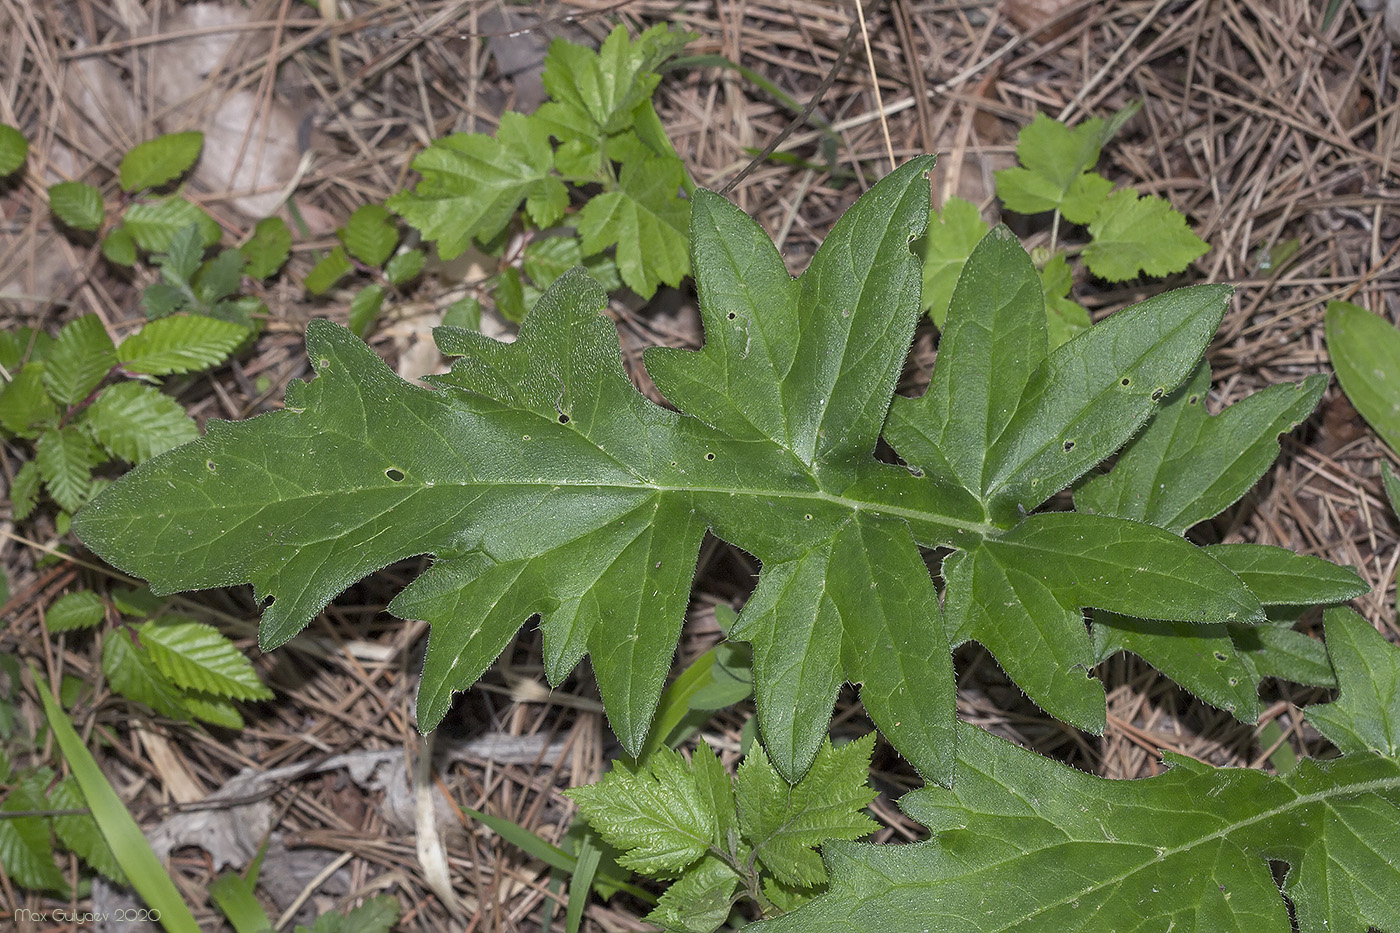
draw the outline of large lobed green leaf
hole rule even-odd
[[[831,878],[830,891],[814,903],[759,927],[767,931],[922,933],[1024,930],[1123,930],[1184,933],[1287,933],[1293,926],[1268,862],[1288,864],[1282,885],[1302,933],[1357,933],[1400,930],[1400,760],[1400,700],[1395,696],[1400,652],[1350,609],[1328,611],[1325,634],[1343,691],[1338,703],[1308,707],[1307,716],[1346,752],[1340,759],[1303,761],[1285,776],[1237,768],[1216,769],[1180,755],[1166,754],[1167,773],[1135,782],[1102,780],[1040,756],[962,724],[954,789],[928,788],[910,793],[900,803],[907,813],[932,831],[929,841],[900,847],[831,843],[823,849]]]
[[[207,437],[135,468],[78,517],[77,532],[98,554],[150,579],[157,592],[249,582],[269,605],[260,628],[263,647],[283,645],[344,587],[399,558],[433,553],[437,562],[392,602],[391,612],[432,624],[419,701],[419,726],[435,727],[456,691],[473,683],[531,615],[540,614],[547,676],[556,683],[589,654],[612,725],[630,753],[640,750],[677,641],[701,537],[707,529],[758,557],[764,570],[731,636],[752,643],[759,719],[770,758],[784,779],[797,780],[817,754],[840,683],[858,683],[873,721],[929,780],[949,779],[955,746],[950,638],[985,640],[1009,659],[998,638],[1077,645],[1073,664],[1046,650],[1017,667],[1033,700],[1055,710],[1061,683],[1084,680],[1092,658],[1080,608],[1189,622],[1262,622],[1261,599],[1238,575],[1173,533],[1112,515],[1024,516],[1127,442],[1191,373],[1220,321],[1229,289],[1207,286],[1173,292],[1116,315],[1050,351],[1042,284],[1021,247],[1001,228],[974,249],[953,296],[931,388],[922,399],[891,399],[919,315],[922,271],[909,245],[927,226],[930,157],[913,160],[876,185],[840,220],[801,278],[791,279],[767,234],[734,206],[708,191],[694,197],[690,235],[706,341],[699,351],[651,348],[644,357],[651,377],[680,413],[653,406],[628,381],[602,290],[578,269],[555,280],[509,346],[453,327],[438,330],[439,347],[460,360],[428,390],[404,384],[362,343],[337,326],[313,321],[306,341],[317,379],[289,387],[286,410],[236,425],[211,421]],[[946,624],[920,547],[952,547]],[[1077,693],[1073,720],[1091,727],[1103,720],[1103,695]],[[881,429],[909,467],[874,459]],[[1017,576],[1011,600],[984,584],[1002,571]]]

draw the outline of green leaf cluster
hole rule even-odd
[[[26,327],[0,332],[0,367],[8,377],[0,393],[0,434],[32,442],[34,457],[21,465],[11,481],[9,493],[16,520],[28,519],[45,491],[66,515],[79,509],[106,481],[93,475],[96,468],[114,459],[136,464],[198,437],[198,428],[179,403],[153,385],[159,377],[205,370],[222,362],[249,335],[246,326],[215,318],[178,314],[147,323],[143,328],[115,344],[97,315],[87,315],[68,322],[54,339]],[[108,383],[113,373],[133,378]]]
[[[1130,929],[1147,931],[1285,933],[1294,928],[1281,886],[1302,933],[1359,933],[1400,929],[1400,768],[1400,652],[1350,609],[1334,608],[1325,617],[1327,647],[1341,690],[1338,702],[1308,707],[1305,716],[1344,753],[1331,760],[1304,759],[1286,774],[1209,766],[1178,754],[1165,753],[1166,773],[1140,781],[1113,781],[1086,775],[961,723],[953,787],[916,790],[901,800],[901,808],[932,831],[927,842],[895,847],[832,842],[822,850],[831,876],[830,891],[803,908],[758,927],[762,931],[816,933],[979,931],[1018,929]],[[1270,860],[1288,865],[1280,887],[1270,869]]]
[[[877,794],[866,783],[875,735],[871,734],[838,747],[824,740],[807,775],[791,786],[776,772],[760,745],[754,745],[732,780],[708,745],[699,742],[690,762],[664,746],[635,766],[620,761],[597,783],[567,790],[594,831],[619,852],[619,865],[671,882],[647,920],[676,933],[708,933],[724,924],[737,903],[748,897],[766,914],[792,908],[820,892],[828,877],[815,849],[829,839],[854,840],[871,833],[878,826],[863,810]]]
[[[418,278],[426,263],[426,253],[417,247],[400,249],[401,237],[397,222],[384,205],[372,204],[359,207],[337,232],[340,243],[319,260],[305,281],[306,288],[313,294],[325,294],[349,274],[356,273],[357,282],[365,277],[372,279],[371,283],[362,285],[350,301],[349,327],[357,336],[364,337],[373,326],[381,311],[387,294],[400,290]]]
[[[241,729],[244,721],[234,702],[272,699],[273,693],[264,685],[246,656],[217,628],[188,617],[165,612],[163,602],[144,590],[115,590],[111,602],[121,626],[103,635],[102,670],[112,690],[169,718],[188,721],[196,719],[232,729]],[[45,621],[49,634],[98,628],[108,616],[108,606],[92,591],[77,590],[57,599],[46,614]]]
[[[535,114],[503,113],[496,135],[459,133],[434,142],[412,162],[422,178],[414,189],[390,196],[386,206],[434,243],[444,260],[460,255],[472,242],[501,257],[514,230],[522,231],[524,247],[504,256],[492,284],[498,309],[509,319],[521,321],[547,287],[567,269],[583,263],[610,290],[624,284],[643,297],[651,297],[661,284],[677,285],[690,271],[686,234],[690,204],[680,193],[694,188],[651,104],[660,65],[680,51],[692,36],[660,24],[632,40],[619,25],[596,52],[563,39],[553,40],[546,57],[542,80],[550,98]],[[575,210],[570,203],[587,190],[586,202]]]
[[[996,172],[996,193],[1008,210],[1024,214],[1054,213],[1051,247],[1036,258],[1045,297],[1049,337],[1052,349],[1090,326],[1087,310],[1068,297],[1074,280],[1064,252],[1055,248],[1061,219],[1086,227],[1090,238],[1079,252],[1091,273],[1109,281],[1126,281],[1144,274],[1160,278],[1181,271],[1209,249],[1164,198],[1141,196],[1132,187],[1114,191],[1112,182],[1092,170],[1103,147],[1139,108],[1134,104],[1107,119],[1093,118],[1071,128],[1040,113],[1018,134],[1018,166]],[[918,248],[924,260],[923,305],[936,325],[942,328],[957,278],[971,252],[989,229],[974,204],[951,196]]]
[[[63,848],[80,856],[84,864],[118,884],[125,884],[125,878],[112,852],[92,816],[85,812],[65,812],[87,810],[86,799],[72,777],[57,780],[52,768],[44,767],[15,770],[6,755],[0,753],[0,784],[8,785],[8,793],[0,807],[0,837],[0,864],[11,879],[22,887],[68,895],[69,889],[55,844],[55,836]],[[24,816],[7,815],[24,812]]]
[[[956,283],[928,392],[918,399],[893,395],[918,317],[922,269],[909,247],[928,222],[928,156],[884,178],[840,220],[801,278],[792,279],[767,234],[722,197],[696,192],[690,232],[706,342],[700,351],[651,348],[644,357],[649,374],[679,413],[649,403],[628,380],[600,286],[577,270],[555,280],[509,346],[453,327],[435,333],[441,350],[460,359],[427,390],[403,383],[361,342],[333,324],[312,323],[307,348],[318,378],[289,388],[286,409],[236,425],[214,422],[205,438],[137,468],[80,515],[77,532],[96,552],[165,592],[248,580],[268,600],[259,636],[266,649],[286,643],[344,587],[396,559],[431,552],[438,560],[389,605],[392,613],[432,624],[418,704],[420,728],[436,726],[457,690],[472,685],[531,615],[540,614],[547,677],[557,683],[589,654],[612,726],[630,754],[642,749],[675,648],[702,537],[707,530],[757,556],[763,573],[729,637],[750,644],[759,722],[768,757],[787,781],[798,781],[816,757],[841,682],[856,683],[873,722],[928,780],[950,780],[957,742],[951,645],[980,641],[1035,703],[1058,718],[1095,733],[1105,728],[1104,686],[1088,674],[1103,655],[1137,650],[1204,697],[1250,720],[1259,676],[1305,665],[1306,652],[1264,608],[1344,601],[1366,589],[1353,572],[1262,545],[1197,548],[1182,533],[1242,497],[1277,454],[1277,436],[1307,414],[1321,389],[1318,380],[1272,390],[1212,419],[1201,414],[1201,358],[1223,315],[1230,290],[1215,285],[1176,290],[1118,313],[1051,351],[1042,281],[1023,248],[1001,227],[975,247]],[[1225,658],[1166,652],[1179,631],[1213,641]],[[1075,512],[1040,511],[1057,493],[1078,483]],[[943,601],[920,549],[943,549]],[[902,462],[874,458],[882,435]],[[1124,449],[1105,480],[1089,472]]]

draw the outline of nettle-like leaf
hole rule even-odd
[[[1139,108],[1133,105],[1107,119],[1091,118],[1072,128],[1039,112],[1018,135],[1017,155],[1020,165],[995,172],[997,193],[1009,210],[1026,215],[1059,209],[1072,223],[1087,223],[1095,217],[1112,188],[1112,183],[1091,170],[1097,162],[1103,146]]]
[[[1284,776],[1237,768],[1214,768],[1180,755],[1166,753],[1167,773],[1144,780],[1112,781],[1082,773],[962,724],[953,789],[926,788],[903,797],[900,807],[932,831],[929,841],[900,847],[832,843],[823,848],[831,878],[829,892],[808,905],[758,929],[807,933],[1041,930],[1069,929],[1265,933],[1287,933],[1293,926],[1269,862],[1285,862],[1288,869],[1282,885],[1302,933],[1360,933],[1400,929],[1400,760],[1400,715],[1395,692],[1400,652],[1348,609],[1328,610],[1325,635],[1343,688],[1340,703],[1309,707],[1306,714],[1347,753],[1329,761],[1306,759]]]
[[[1225,310],[1226,287],[1180,289],[1113,316],[1050,352],[1041,279],[1005,228],[992,231],[973,252],[954,292],[930,389],[921,399],[891,398],[920,312],[921,268],[909,245],[927,225],[930,157],[913,160],[876,185],[840,220],[801,278],[791,279],[766,233],[725,199],[700,191],[693,202],[691,236],[706,343],[700,351],[651,348],[644,358],[651,377],[680,413],[649,403],[628,380],[601,289],[577,269],[553,282],[510,345],[450,327],[436,332],[443,352],[462,358],[427,390],[406,384],[345,329],[313,321],[307,346],[317,379],[289,387],[286,409],[236,425],[211,421],[207,437],[136,467],[76,519],[79,536],[100,555],[149,579],[157,593],[249,581],[267,606],[259,635],[265,649],[286,643],[345,586],[398,559],[428,553],[438,560],[390,604],[392,613],[432,624],[419,699],[419,726],[432,729],[447,711],[453,691],[472,685],[528,618],[540,614],[546,674],[556,683],[589,654],[613,729],[633,755],[641,748],[676,644],[702,535],[709,529],[762,561],[757,588],[730,635],[751,644],[759,719],[772,765],[792,782],[813,762],[842,681],[862,684],[862,700],[875,723],[929,780],[950,778],[955,744],[951,639],[984,641],[1038,704],[1092,728],[1104,720],[1102,687],[1084,676],[1094,659],[1082,608],[1185,623],[1262,623],[1261,596],[1220,560],[1163,528],[1111,515],[1028,514],[1124,445],[1193,371]],[[950,547],[946,621],[920,548]],[[907,466],[873,457],[881,430]]]
[[[130,150],[122,159],[119,170],[119,178],[122,188],[128,192],[158,187],[184,174],[196,162],[205,137],[199,131],[163,135],[143,142]]]

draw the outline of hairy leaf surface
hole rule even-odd
[[[1176,291],[1114,316],[1051,352],[1041,280],[1004,227],[989,234],[970,256],[952,300],[931,389],[920,400],[891,400],[921,307],[922,269],[909,246],[927,225],[930,157],[912,160],[875,186],[840,220],[801,278],[792,279],[766,233],[718,195],[696,192],[690,238],[706,340],[701,350],[649,349],[647,371],[679,413],[652,405],[628,380],[601,289],[578,269],[558,277],[509,345],[457,328],[438,329],[439,347],[460,360],[428,390],[403,383],[363,344],[338,326],[313,321],[306,344],[317,378],[289,387],[286,409],[236,425],[211,421],[207,437],[135,468],[79,517],[78,532],[95,551],[148,578],[159,592],[251,581],[267,607],[259,636],[266,649],[287,642],[344,587],[397,559],[431,553],[437,561],[390,604],[392,613],[432,623],[419,700],[419,725],[435,727],[456,691],[473,683],[531,615],[540,615],[546,673],[556,683],[588,654],[613,727],[631,753],[641,748],[676,645],[702,535],[708,529],[759,558],[763,573],[730,636],[751,643],[760,722],[771,763],[790,782],[803,775],[822,741],[839,684],[858,683],[873,721],[929,780],[948,780],[955,744],[949,631],[975,638],[1043,608],[1062,630],[1087,606],[1146,617],[1196,621],[1261,621],[1260,599],[1233,571],[1172,533],[1112,516],[1024,516],[1122,445],[1192,371],[1219,323],[1229,290],[1208,286]],[[960,612],[947,626],[919,547],[954,548],[947,601]],[[1045,685],[1039,699],[1085,674],[1046,655],[1027,676]],[[977,581],[1003,571],[1019,574],[1015,590],[980,592]],[[874,459],[881,429],[909,467]],[[1102,721],[1102,693],[1078,710],[1078,722]],[[1069,640],[1087,665],[1088,634]],[[974,621],[989,612],[1013,621]]]
[[[1178,754],[1166,753],[1167,773],[1143,780],[1116,781],[1090,776],[961,723],[955,786],[917,790],[901,800],[901,808],[932,831],[929,841],[900,847],[831,843],[823,849],[832,881],[827,895],[759,929],[808,933],[883,931],[1131,930],[1182,933],[1287,933],[1293,926],[1268,862],[1287,863],[1282,889],[1292,903],[1301,933],[1360,933],[1400,929],[1400,779],[1395,685],[1400,653],[1350,609],[1332,609],[1326,616],[1326,637],[1342,686],[1342,701],[1308,708],[1307,715],[1348,753],[1328,761],[1305,759],[1284,776],[1237,768],[1214,768]]]

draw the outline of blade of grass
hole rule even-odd
[[[173,881],[125,806],[76,732],[70,719],[52,696],[48,684],[31,668],[50,727],[99,828],[121,868],[137,893],[153,911],[159,911],[161,925],[171,933],[200,933],[200,929]]]
[[[594,876],[597,870],[603,851],[593,843],[591,833],[583,836],[580,846],[577,863],[571,880],[566,915],[566,933],[579,933],[583,912],[589,899]]]
[[[495,816],[458,804],[458,808],[463,814],[479,821],[521,850],[553,867],[571,875],[576,871],[579,859],[527,829],[507,819]],[[656,896],[631,883],[608,879],[614,886],[651,904],[656,904]]]

